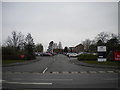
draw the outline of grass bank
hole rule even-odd
[[[9,64],[22,62],[28,61],[26,60],[2,60],[2,64]]]
[[[90,64],[94,64],[103,65],[116,66],[120,65],[120,62],[112,61],[103,62],[93,61],[82,61],[82,62]]]

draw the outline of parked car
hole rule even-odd
[[[76,53],[73,53],[69,54],[69,57],[77,57],[79,55]]]
[[[70,53],[66,53],[66,56],[69,56]]]
[[[53,52],[55,53],[50,53],[54,56],[58,54],[57,53]]]
[[[35,52],[36,57],[37,56],[40,56],[40,53],[39,52]]]
[[[79,55],[76,53],[67,53],[67,56],[70,57],[77,57]]]
[[[41,53],[41,56],[52,56],[52,54],[47,52],[43,52],[45,53]]]

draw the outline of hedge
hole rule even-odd
[[[82,54],[78,56],[78,60],[97,60],[97,55],[89,54]]]
[[[22,58],[20,56],[14,55],[2,55],[2,60],[26,60],[26,57]]]

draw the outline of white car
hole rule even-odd
[[[70,53],[67,53],[66,56],[69,56]]]
[[[69,53],[68,56],[71,57],[75,57],[79,55],[76,53]]]

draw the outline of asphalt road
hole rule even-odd
[[[8,88],[17,89],[31,89],[50,88],[119,88],[118,85],[118,74],[115,69],[100,68],[80,66],[70,62],[71,59],[63,55],[60,54],[53,57],[38,57],[36,58],[40,60],[38,61],[33,63],[25,64],[27,65],[22,65],[7,67],[3,67],[3,71],[2,76],[3,79],[2,84],[3,82],[2,87],[5,88],[10,89]]]

